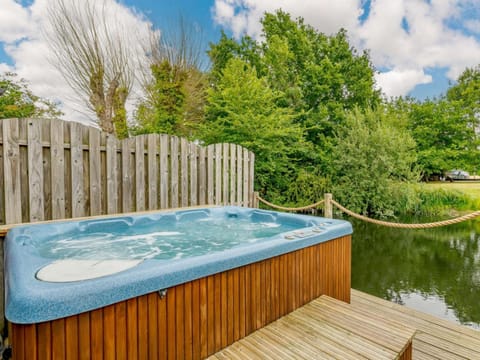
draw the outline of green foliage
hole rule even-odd
[[[379,92],[374,89],[374,71],[369,59],[368,53],[359,54],[349,45],[345,29],[332,36],[328,36],[305,24],[302,18],[294,20],[285,12],[279,10],[274,13],[266,13],[262,21],[264,42],[259,44],[246,37],[238,43],[224,34],[218,44],[211,45],[210,56],[212,63],[212,72],[214,81],[219,79],[228,60],[233,57],[238,57],[244,60],[257,70],[258,76],[265,77],[270,87],[280,92],[277,105],[290,108],[295,111],[295,118],[305,128],[308,140],[319,146],[324,146],[322,135],[331,136],[335,126],[343,121],[344,110],[352,109],[356,106],[366,107],[375,106],[380,103]]]
[[[246,36],[238,42],[223,33],[219,42],[211,45],[209,53],[212,64],[211,76],[213,92],[223,95],[222,100],[209,96],[206,125],[212,134],[218,130],[211,125],[212,121],[221,122],[228,118],[229,135],[220,130],[215,140],[236,142],[247,123],[257,123],[261,113],[278,114],[274,130],[281,132],[282,116],[287,113],[289,120],[283,130],[288,134],[294,123],[298,139],[292,145],[268,150],[269,155],[276,152],[275,156],[257,155],[258,190],[270,192],[269,200],[286,203],[305,203],[320,195],[330,182],[325,174],[331,170],[331,158],[329,154],[335,145],[333,134],[336,127],[344,123],[346,109],[374,107],[380,103],[379,92],[374,89],[374,72],[367,53],[359,55],[349,44],[346,33],[343,29],[333,36],[328,36],[305,24],[302,18],[294,20],[286,13],[280,10],[273,13],[266,13],[262,21],[263,30],[262,35],[263,42],[258,43]],[[231,72],[232,59],[240,59],[249,70],[249,81],[241,73],[237,79],[245,89],[241,90],[230,80],[224,80]],[[253,99],[257,93],[248,87],[254,76],[262,82],[261,88],[270,94],[267,101]],[[248,145],[252,151],[264,151],[268,147],[263,143],[263,133],[251,134]],[[235,94],[246,93],[242,98],[231,96],[229,86]],[[241,119],[233,123],[233,117]],[[271,120],[261,120],[271,124]],[[273,176],[276,171],[279,175]]]
[[[394,215],[396,207],[396,200],[400,197],[398,183],[402,184],[417,181],[419,175],[413,166],[416,159],[415,150],[415,144],[408,131],[393,126],[388,113],[382,110],[369,110],[363,113],[358,109],[347,114],[345,125],[338,128],[336,145],[332,152],[332,174],[333,192],[338,201],[352,210],[364,214],[371,214],[380,217],[385,217]]]
[[[426,179],[431,175],[443,175],[446,171],[456,168],[461,168],[470,170],[480,165],[478,158],[479,153],[477,147],[479,143],[476,138],[475,131],[468,116],[465,116],[465,109],[460,106],[458,102],[450,101],[442,98],[434,101],[428,100],[421,102],[410,100],[399,99],[391,107],[396,107],[396,111],[406,114],[408,118],[408,127],[417,145],[418,165]]]
[[[292,117],[289,110],[275,106],[278,95],[275,91],[269,88],[265,78],[257,76],[256,70],[244,61],[237,58],[233,58],[228,61],[221,78],[215,88],[211,88],[208,92],[206,114],[206,121],[201,130],[200,136],[206,144],[225,142],[240,144],[255,153],[255,181],[256,187],[270,198],[278,198],[286,189],[295,173],[289,158],[294,148],[302,145],[302,136],[301,129],[292,122]]]
[[[448,89],[446,98],[449,102],[457,105],[457,108],[462,110],[462,116],[466,118],[463,120],[470,124],[472,128],[478,127],[480,124],[480,64],[475,67],[466,69],[459,77],[456,84]]]
[[[183,109],[186,95],[185,96],[184,85],[186,77],[186,72],[178,66],[171,64],[166,60],[161,63],[152,65],[151,69],[154,81],[148,85],[148,98],[138,106],[136,117],[138,122],[138,127],[135,132],[138,133],[156,133],[177,134],[182,122]]]
[[[37,117],[50,118],[57,118],[62,115],[61,111],[57,109],[57,105],[50,101],[39,97],[33,94],[29,89],[26,80],[22,79],[17,79],[16,74],[7,72],[0,75],[0,88],[5,92],[0,97],[0,119],[15,118]]]
[[[136,113],[137,124],[132,132],[136,134],[149,133],[163,133],[180,136],[191,137],[195,128],[204,120],[204,105],[206,93],[206,83],[204,74],[194,67],[187,67],[176,64],[171,64],[167,59],[151,66],[153,80],[147,87],[147,98],[138,105]]]
[[[129,134],[128,135],[127,119],[127,115],[125,107],[125,103],[128,95],[128,91],[123,87],[118,87],[116,91],[114,98],[113,110],[114,114],[112,120],[117,138],[122,139],[127,138]]]
[[[256,189],[273,202],[294,205],[316,202],[326,191],[333,192],[336,198],[355,211],[380,217],[392,216],[399,213],[424,213],[435,210],[441,202],[463,206],[462,197],[457,194],[431,194],[413,186],[423,174],[424,178],[456,168],[474,171],[480,168],[479,144],[475,130],[478,126],[480,83],[479,68],[467,69],[446,97],[420,102],[401,98],[382,104],[379,91],[375,89],[374,72],[368,52],[358,53],[349,43],[346,31],[342,29],[330,36],[320,33],[301,18],[295,19],[280,10],[273,13],[266,13],[262,21],[262,41],[258,42],[247,36],[237,41],[223,33],[219,41],[210,45],[211,68],[209,74],[203,74],[195,68],[168,60],[158,62],[151,68],[153,80],[147,87],[148,96],[138,107],[136,114],[138,124],[133,133],[161,132],[198,139],[207,144],[226,142],[241,144],[256,154]]]
[[[474,205],[474,200],[466,194],[458,190],[436,189],[428,189],[418,184],[415,188],[418,201],[415,207],[408,212],[417,215],[443,215],[453,209],[457,210],[467,210],[472,209],[472,205]],[[477,207],[473,207],[474,210]]]

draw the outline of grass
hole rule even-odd
[[[466,181],[460,182],[433,182],[425,183],[425,187],[428,189],[435,190],[441,189],[447,191],[452,190],[461,192],[469,196],[475,200],[480,200],[480,181]]]
[[[455,214],[464,213],[480,209],[480,182],[467,181],[459,181],[455,182],[436,182],[422,183],[417,188],[417,192],[420,202],[417,206],[417,212],[423,214]]]

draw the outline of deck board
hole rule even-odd
[[[350,305],[324,295],[298,309],[215,354],[209,359],[240,358],[245,355],[250,359],[277,359],[281,358],[314,359],[343,359],[347,360],[370,359],[397,359],[401,354],[411,352],[411,345],[415,329],[397,321],[389,321],[381,317],[362,314],[362,309],[358,310]]]
[[[410,308],[381,299],[352,289],[351,305],[360,309],[368,314],[374,313],[379,316],[405,323],[417,329],[413,344],[413,359],[480,359],[480,331],[456,324],[450,321],[438,318],[434,316],[417,311]]]
[[[469,328],[352,289],[351,294],[351,304],[343,303],[329,297],[323,296],[313,301],[215,354],[209,359],[241,359],[245,358],[258,359],[297,358],[308,359],[329,359],[333,358],[352,359],[383,359],[396,358],[397,354],[404,350],[405,340],[415,332],[413,339],[413,359],[420,360],[444,359],[449,360],[480,359],[480,331]]]

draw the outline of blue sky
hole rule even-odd
[[[117,21],[130,24],[132,33],[139,32],[142,24],[150,23],[161,30],[174,24],[181,14],[185,19],[201,26],[207,43],[217,41],[222,28],[237,38],[246,33],[258,39],[260,31],[259,20],[265,11],[273,11],[279,7],[288,12],[294,17],[302,16],[305,21],[324,33],[333,34],[342,27],[347,29],[351,43],[358,50],[369,50],[373,64],[379,72],[376,77],[377,84],[387,96],[409,95],[421,99],[441,95],[466,67],[471,67],[480,63],[480,0],[304,0],[300,2],[296,0],[137,0],[104,0],[110,7],[122,10]],[[69,91],[44,59],[48,53],[48,47],[39,34],[46,17],[45,10],[48,0],[0,0],[0,71],[13,71],[30,81],[32,90],[41,96],[57,99],[70,106],[69,100],[65,96]],[[71,3],[76,0],[64,0]]]

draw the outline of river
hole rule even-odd
[[[352,287],[376,296],[443,318],[480,330],[480,221],[471,221],[439,228],[423,230],[409,230],[388,228],[349,219],[352,223],[355,230],[352,239]],[[428,222],[432,219],[416,219],[409,222]]]

